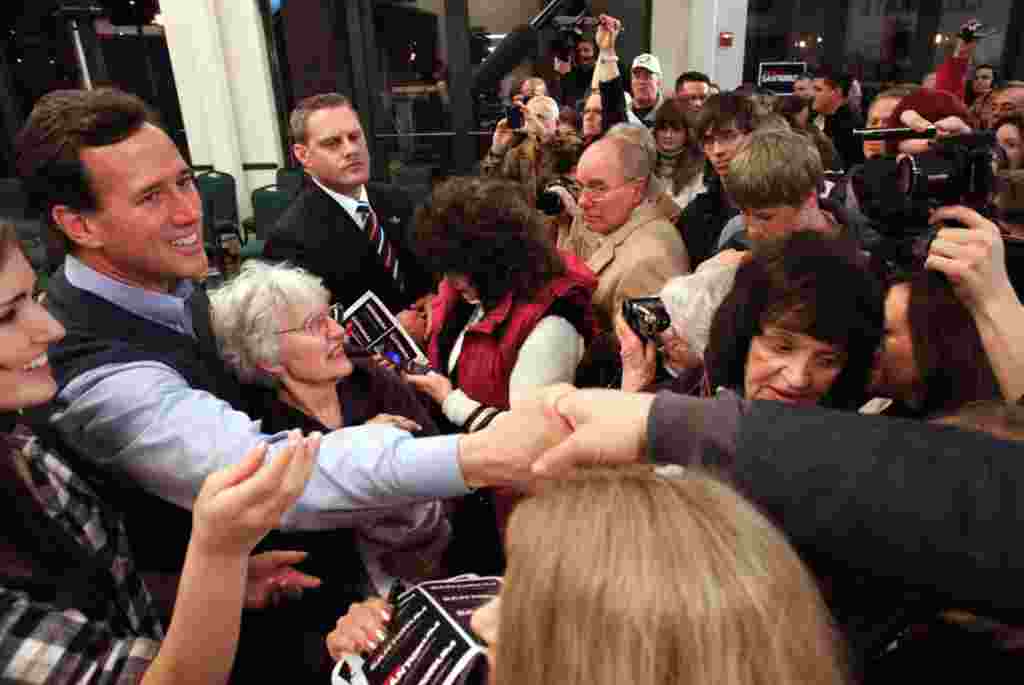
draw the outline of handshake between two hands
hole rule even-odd
[[[508,486],[528,489],[537,479],[559,477],[576,466],[632,463],[643,459],[646,451],[646,431],[647,419],[654,396],[599,389],[577,389],[566,383],[512,396],[511,411],[500,413],[485,430],[460,437],[460,461],[467,484],[471,487]]]

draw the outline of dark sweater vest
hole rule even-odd
[[[105,364],[144,361],[162,362],[180,373],[194,389],[207,391],[251,416],[252,395],[222,363],[211,328],[208,297],[200,285],[188,301],[195,338],[143,319],[108,301],[69,284],[62,267],[50,281],[46,303],[51,312],[66,328],[66,337],[49,349],[49,359],[61,391],[75,377]],[[136,484],[100,468],[63,443],[64,437],[37,421],[34,426],[72,462],[75,470],[92,484],[103,498],[124,515],[126,528],[139,570],[180,573],[191,532],[191,512],[142,490]],[[326,580],[321,589],[305,591],[301,602],[292,602],[290,611],[301,628],[323,632],[332,628],[339,612],[366,590],[366,575],[356,553],[353,530],[343,529],[331,531],[271,532],[255,550],[292,549],[309,551],[311,557],[297,568]],[[346,561],[338,565],[338,556]]]
[[[210,326],[208,298],[200,287],[188,301],[196,339],[144,319],[100,297],[70,285],[62,267],[50,281],[46,302],[48,309],[66,328],[65,338],[49,347],[49,359],[60,391],[79,375],[106,364],[145,361],[161,362],[179,372],[193,388],[207,391],[227,401],[236,409],[243,410],[241,388],[219,359]],[[151,571],[180,572],[191,529],[191,512],[143,491],[136,485],[99,468],[66,443],[69,438],[35,421],[34,427],[43,439],[54,443],[59,452],[71,461],[75,470],[97,488],[103,498],[124,513],[127,529],[140,569]]]

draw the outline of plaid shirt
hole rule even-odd
[[[135,568],[122,522],[59,457],[43,449],[31,434],[19,432],[3,436],[14,457],[29,475],[36,505],[81,547],[83,555],[95,561],[90,588],[100,600],[89,619],[79,611],[34,601],[27,593],[0,587],[0,681],[23,683],[137,683],[155,656],[164,634],[149,594]]]

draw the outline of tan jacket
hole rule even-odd
[[[601,325],[605,330],[611,330],[614,314],[620,310],[623,299],[642,296],[657,295],[667,280],[690,272],[689,256],[678,229],[666,219],[653,204],[646,202],[634,210],[629,221],[611,234],[602,236],[587,229],[580,214],[566,232],[559,233],[558,247],[572,252],[583,259],[600,280],[593,297],[593,303]]]

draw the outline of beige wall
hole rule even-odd
[[[693,70],[704,72],[725,90],[739,87],[742,78],[748,6],[748,0],[652,0],[652,53],[658,56],[663,66],[665,92],[672,92],[676,78],[684,71]],[[718,48],[718,35],[724,31],[734,32],[736,38],[732,48]]]
[[[676,78],[685,71],[689,70],[689,19],[691,0],[660,0],[652,0],[651,50],[661,61],[663,73],[663,89],[666,95],[673,93]],[[703,0],[692,0],[696,4]]]

